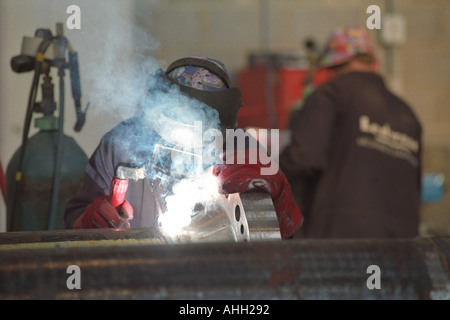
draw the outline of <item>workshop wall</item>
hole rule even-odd
[[[350,24],[365,25],[369,16],[366,12],[368,5],[378,5],[382,10],[381,20],[386,10],[392,9],[403,17],[406,23],[406,37],[404,42],[388,50],[378,41],[377,51],[381,64],[381,71],[391,88],[409,103],[422,121],[424,132],[424,172],[441,172],[450,179],[450,104],[450,63],[450,0],[314,0],[170,0],[148,1],[143,0],[113,1],[0,0],[0,84],[0,160],[5,168],[13,153],[19,146],[29,87],[31,83],[31,74],[14,74],[9,67],[9,59],[20,52],[21,36],[33,34],[37,27],[47,27],[54,30],[54,23],[68,18],[65,10],[69,4],[79,4],[82,14],[81,30],[70,30],[65,34],[79,52],[83,94],[83,102],[94,101],[88,114],[86,126],[81,133],[73,133],[74,113],[70,93],[66,93],[66,134],[73,136],[88,155],[92,153],[102,135],[128,114],[132,115],[134,109],[121,108],[116,98],[105,95],[112,88],[99,86],[98,82],[105,78],[122,77],[142,62],[141,54],[150,57],[152,65],[143,70],[152,70],[185,55],[200,54],[215,57],[225,62],[232,76],[247,65],[248,53],[265,51],[278,52],[303,52],[303,41],[309,37],[315,39],[320,46],[324,43],[329,32],[337,25]],[[447,233],[450,229],[450,194],[446,189],[443,198],[423,206],[423,234]],[[121,65],[116,73],[107,73],[102,53],[116,52],[118,59],[106,60]],[[378,40],[380,30],[370,30],[371,34]],[[111,41],[105,42],[101,34],[110,35]],[[0,207],[0,227],[3,213],[3,203]],[[121,84],[112,82],[118,86],[118,91],[122,90]],[[114,33],[119,42],[112,42]],[[105,105],[111,106],[109,113]]]

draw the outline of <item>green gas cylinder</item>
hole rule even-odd
[[[20,153],[20,148],[16,151],[7,167],[6,177],[7,191],[7,209],[8,231],[25,231],[59,229],[64,229],[64,221],[63,217],[65,208],[68,201],[81,187],[83,180],[85,166],[88,160],[84,152],[72,138],[65,135],[61,135],[60,152],[61,160],[59,186],[56,215],[53,215],[55,221],[50,224],[53,183],[53,177],[55,173],[55,166],[59,132],[55,130],[42,130],[27,140],[21,174],[18,172]]]

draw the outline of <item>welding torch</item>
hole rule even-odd
[[[126,193],[128,188],[128,182],[131,178],[134,182],[145,178],[145,168],[130,164],[126,163],[120,163],[117,167],[115,171],[115,175],[111,182],[110,193],[108,197],[108,200],[112,206],[116,208],[120,206],[124,202]]]
[[[111,183],[109,194],[101,196],[95,199],[75,221],[72,227],[74,229],[105,228],[128,228],[130,226],[128,221],[133,218],[133,209],[130,203],[124,199],[128,188],[128,182],[130,178],[135,181],[145,178],[145,168],[125,163],[121,163],[116,167],[114,176]]]

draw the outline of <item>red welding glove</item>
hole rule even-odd
[[[74,222],[73,229],[102,228],[129,228],[130,226],[129,222],[133,217],[133,209],[131,205],[128,201],[124,200],[122,204],[116,208],[112,206],[108,200],[108,196],[105,195],[97,198],[90,204],[79,218]]]
[[[260,163],[254,164],[220,164],[213,167],[213,174],[218,177],[221,192],[226,193],[241,193],[254,190],[266,192],[270,194],[275,208],[279,224],[282,240],[291,237],[299,226],[301,222],[302,216],[300,210],[297,205],[289,184],[284,174],[279,168],[275,174],[271,175],[261,175],[261,168],[268,166]]]

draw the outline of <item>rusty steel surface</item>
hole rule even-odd
[[[449,274],[450,238],[422,238],[411,240],[299,240],[244,242],[228,242],[173,244],[151,244],[68,248],[0,250],[0,299],[450,299]],[[78,265],[81,271],[80,289],[68,289],[66,281],[69,276],[66,271],[69,265]],[[380,289],[369,289],[367,283],[369,276],[366,269],[373,264],[380,268]]]

